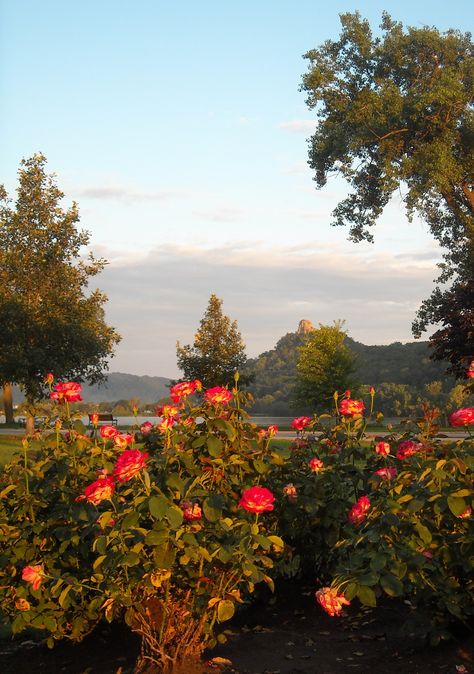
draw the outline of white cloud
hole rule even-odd
[[[165,189],[153,191],[141,191],[118,185],[105,185],[103,186],[76,187],[69,191],[77,197],[82,198],[100,200],[110,200],[131,202],[144,201],[161,201],[173,198],[181,198],[187,195],[186,191],[175,189]]]
[[[277,128],[296,133],[313,133],[316,128],[316,120],[298,119],[282,122],[277,125]]]

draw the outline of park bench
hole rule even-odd
[[[97,413],[98,421],[98,425],[104,425],[109,424],[117,427],[117,418],[111,413]],[[89,421],[89,427],[93,426],[92,421],[92,417],[94,413],[88,413]]]

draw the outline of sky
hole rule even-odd
[[[61,0],[0,0],[0,181],[14,198],[20,161],[41,150],[64,195],[63,207],[78,201],[82,227],[91,233],[90,249],[110,262],[94,283],[107,294],[106,318],[123,336],[110,363],[110,371],[177,377],[176,342],[191,344],[212,292],[224,300],[223,311],[238,323],[249,357],[271,349],[282,335],[296,330],[300,318],[327,325],[342,318],[350,336],[368,345],[412,341],[411,323],[422,300],[430,294],[442,252],[421,221],[407,222],[400,195],[395,195],[374,231],[375,244],[349,242],[347,229],[330,227],[332,210],[348,191],[343,181],[332,181],[318,191],[307,163],[307,140],[316,127],[315,112],[308,110],[299,86],[307,65],[303,54],[340,34],[339,14],[359,10],[376,31],[383,9],[406,25],[473,30],[472,11],[468,0],[357,2],[294,0],[167,2],[160,0],[84,0],[74,3]]]

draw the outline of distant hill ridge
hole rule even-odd
[[[169,386],[172,380],[166,377],[142,375],[142,376],[116,372],[112,372],[107,375],[106,382],[100,385],[93,385],[83,384],[83,392],[82,397],[86,400],[92,402],[105,402],[123,400],[128,400],[137,398],[144,402],[155,402],[169,395]]]

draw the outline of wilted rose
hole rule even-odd
[[[380,477],[381,477],[381,479],[390,481],[394,479],[396,475],[397,471],[395,467],[384,467],[377,470],[376,470],[374,474]]]
[[[413,440],[407,440],[400,443],[397,450],[396,457],[402,460],[408,457],[416,454],[422,448],[422,444],[417,442]]]
[[[82,401],[82,397],[80,395],[82,388],[80,384],[73,382],[63,382],[56,384],[53,388],[53,390],[50,394],[50,398],[61,404],[65,402],[71,402]]]
[[[266,511],[270,511],[274,509],[273,502],[274,504],[275,499],[271,491],[265,487],[255,486],[243,491],[239,504],[239,506],[250,512],[258,513]]]
[[[119,482],[125,482],[127,481],[139,473],[146,465],[146,461],[149,455],[148,454],[137,449],[130,449],[124,451],[118,458],[115,466],[113,470],[113,473]]]
[[[467,407],[458,410],[451,414],[449,418],[449,422],[451,426],[455,427],[459,427],[474,424],[474,407]]]
[[[29,611],[31,607],[30,603],[25,599],[20,597],[15,600],[15,608],[20,611]]]
[[[39,589],[45,577],[44,571],[42,565],[30,565],[23,568],[22,573],[22,579],[31,585],[32,589],[35,590]]]
[[[194,503],[188,500],[184,500],[180,503],[180,507],[183,512],[183,518],[185,522],[189,522],[198,520],[202,519],[202,509],[198,503]]]
[[[228,389],[224,387],[216,386],[205,391],[204,396],[205,400],[209,403],[215,405],[227,405],[232,398],[232,393]]]
[[[283,487],[283,493],[291,502],[295,502],[297,499],[297,490],[296,486],[292,483],[289,483]]]
[[[342,594],[338,594],[335,589],[328,587],[323,587],[314,594],[318,602],[325,611],[331,616],[337,616],[341,614],[344,605],[350,605],[350,601]]]
[[[353,400],[349,398],[345,398],[340,401],[339,406],[339,410],[342,415],[347,416],[352,416],[362,414],[365,408],[363,401],[357,400]]]
[[[348,520],[353,524],[358,525],[362,523],[366,518],[367,512],[370,508],[371,504],[369,498],[366,496],[361,496],[358,500],[352,507],[348,515]]]

